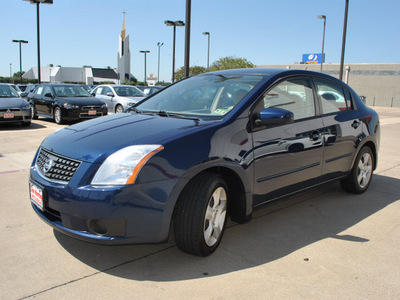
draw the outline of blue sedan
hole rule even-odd
[[[123,113],[99,118],[64,128],[47,137],[40,146],[31,166],[30,179],[30,197],[33,209],[46,222],[60,232],[81,240],[103,244],[158,243],[167,241],[172,229],[178,246],[183,252],[206,257],[216,250],[221,241],[228,216],[235,222],[242,223],[250,220],[254,209],[275,200],[333,180],[340,180],[343,190],[358,194],[367,191],[376,167],[380,136],[379,117],[375,111],[367,107],[349,86],[330,76],[310,71],[267,69],[241,69],[207,73],[183,80],[140,102]]]

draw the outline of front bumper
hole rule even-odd
[[[77,108],[69,109],[62,107],[62,115],[64,120],[69,121],[79,120],[86,119],[91,119],[107,115],[108,113],[107,108],[97,108],[91,109],[81,108]]]
[[[13,116],[12,118],[5,118],[6,112],[0,112],[0,123],[10,123],[23,122],[27,122],[31,121],[31,114],[30,110],[22,110],[18,111],[13,111],[11,112]]]
[[[98,166],[83,162],[69,183],[63,184],[46,180],[38,172],[35,165],[31,166],[30,182],[37,186],[43,188],[43,211],[32,203],[33,210],[47,223],[58,231],[72,237],[85,241],[103,244],[125,244],[148,243],[158,243],[167,241],[172,213],[175,200],[171,200],[171,193],[178,180],[177,178],[147,183],[116,187],[94,187],[87,183],[84,174],[93,174]]]

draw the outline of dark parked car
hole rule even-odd
[[[210,255],[218,246],[224,233],[227,216],[240,223],[250,220],[254,209],[279,198],[334,180],[340,180],[343,188],[351,193],[363,193],[368,189],[376,165],[380,136],[379,118],[376,112],[366,106],[349,86],[328,75],[308,71],[268,69],[240,69],[201,74],[173,84],[162,92],[149,97],[123,113],[74,125],[52,134],[43,141],[32,163],[30,175],[30,196],[33,208],[43,220],[60,232],[79,239],[102,244],[155,243],[167,241],[172,223],[177,246],[183,251],[200,256]],[[325,91],[341,96],[334,100],[328,100],[321,96]]]
[[[31,107],[27,101],[19,97],[17,93],[14,88],[7,84],[0,83],[0,123],[20,123],[24,126],[29,126],[31,123]]]
[[[44,84],[37,87],[33,92],[28,95],[27,99],[30,103],[32,107],[32,118],[34,119],[40,116],[53,118],[58,125],[66,121],[72,121],[77,120],[90,119],[102,116],[107,115],[107,107],[104,102],[91,96],[82,86],[70,84]]]

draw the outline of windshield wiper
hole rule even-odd
[[[129,107],[126,111],[127,112],[132,111],[136,113],[142,113],[142,111],[138,109],[134,106]]]
[[[174,113],[172,112],[160,111],[157,113],[161,116],[171,117],[175,118],[186,119],[199,121],[202,120],[198,117],[185,115],[183,114]]]

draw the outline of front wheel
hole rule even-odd
[[[342,187],[345,191],[357,194],[361,194],[367,190],[371,182],[375,163],[373,153],[369,147],[363,147],[357,156],[355,163],[349,176],[344,179],[340,182]]]
[[[63,123],[62,112],[60,107],[56,107],[54,110],[54,119],[57,124],[61,124]]]
[[[115,113],[122,113],[124,110],[122,106],[123,105],[119,105],[119,104],[116,106]]]
[[[190,254],[201,256],[207,256],[213,253],[217,248],[222,238],[225,228],[227,217],[227,209],[229,192],[226,182],[220,175],[212,173],[204,173],[199,175],[189,183],[180,196],[175,210],[174,223],[174,234],[177,245],[181,250]]]

